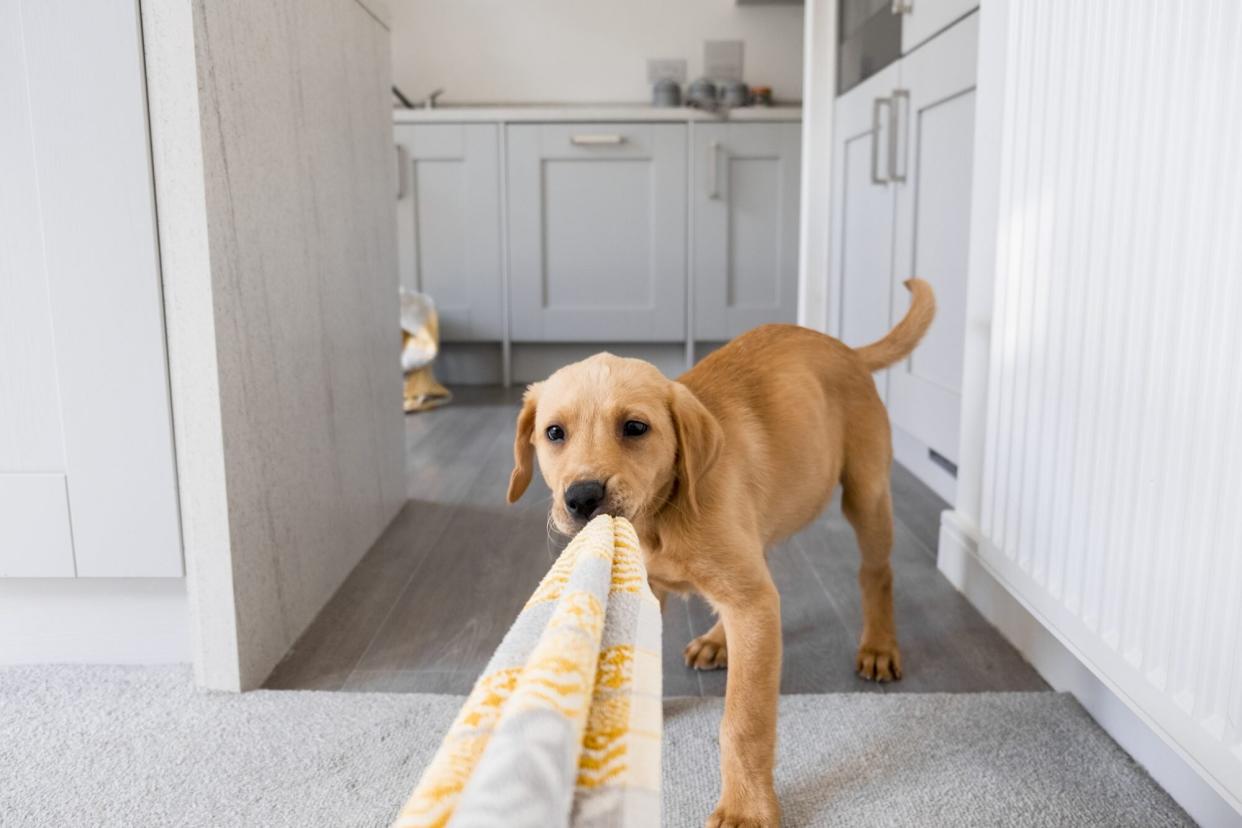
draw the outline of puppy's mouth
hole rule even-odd
[[[632,519],[632,515],[629,509],[617,501],[607,500],[595,508],[592,512],[585,516],[569,511],[563,502],[558,503],[552,510],[552,520],[558,530],[567,535],[575,535],[592,520],[601,515],[607,515]]]

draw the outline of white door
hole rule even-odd
[[[691,196],[694,216],[694,316],[695,338],[706,341],[724,341],[765,323],[796,322],[797,307],[799,183],[801,132],[800,122],[710,124],[695,125],[692,152]]]
[[[162,313],[162,305],[137,3],[0,2],[0,577],[146,577],[183,575]],[[94,153],[80,152],[87,129]],[[64,90],[74,89],[74,106],[65,106]]]
[[[882,338],[891,327],[895,190],[890,180],[889,135],[891,92],[898,86],[899,68],[895,63],[837,99],[834,112],[831,268],[830,288],[836,297],[830,304],[829,332],[856,348]],[[875,376],[882,397],[887,395],[886,371]]]
[[[916,49],[921,44],[945,30],[979,6],[979,0],[894,0],[892,8],[902,14],[902,54],[907,55]]]
[[[535,342],[684,342],[687,240],[686,125],[677,124],[623,123],[515,125],[507,128],[511,332],[514,341]]]
[[[397,125],[395,132],[401,166],[397,209],[399,266],[401,286],[431,295],[439,315],[441,338],[445,341],[499,341],[503,335],[500,224],[500,188],[498,126],[494,124]]]
[[[969,237],[978,18],[977,13],[943,33],[900,62],[903,88],[895,97],[897,163],[891,174],[896,183],[897,205],[892,313],[895,320],[908,308],[908,294],[899,284],[914,275],[931,282],[937,298],[937,317],[922,343],[908,359],[890,369],[888,404],[893,423],[943,459],[956,465],[958,454]]]

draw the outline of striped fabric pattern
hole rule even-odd
[[[660,824],[661,624],[659,605],[649,588],[636,533],[626,519],[597,516],[572,540],[540,584],[491,659],[393,827],[424,828],[431,826],[570,826],[621,828]]]

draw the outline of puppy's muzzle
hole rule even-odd
[[[572,517],[584,521],[588,520],[598,512],[605,497],[605,486],[603,482],[594,480],[588,481],[577,481],[567,487],[563,497],[566,509]]]

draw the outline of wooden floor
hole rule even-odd
[[[415,692],[467,693],[508,627],[557,554],[544,529],[549,493],[538,479],[518,505],[505,503],[519,390],[460,388],[453,404],[438,411],[407,417],[408,503],[268,680],[269,688]],[[781,594],[784,641],[782,693],[865,692],[959,692],[1049,689],[1031,667],[949,584],[934,566],[939,514],[947,505],[901,467],[895,467],[893,485],[896,519],[894,556],[896,613],[906,675],[900,682],[881,686],[858,679],[851,670],[860,628],[856,541],[836,501],[818,521],[771,553],[770,566]],[[702,601],[671,599],[666,606],[664,625],[664,686],[666,695],[723,695],[726,671],[698,673],[681,664],[683,645],[712,626],[712,613]]]

